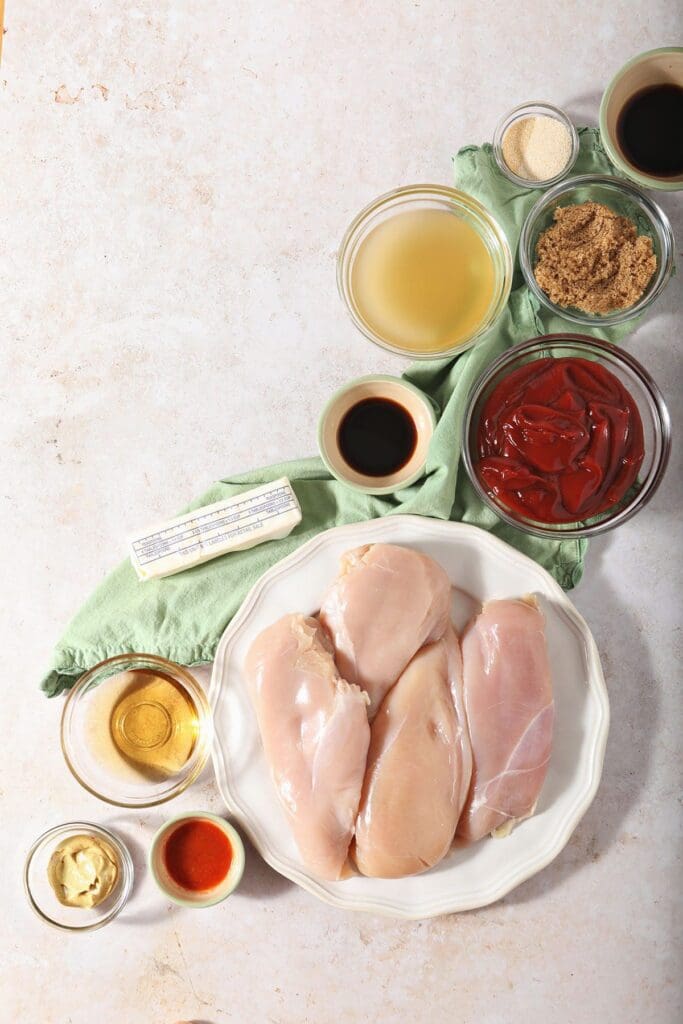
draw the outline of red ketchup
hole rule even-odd
[[[477,472],[485,488],[512,512],[544,523],[559,524],[589,519],[619,503],[635,481],[644,456],[643,428],[636,402],[618,379],[601,365],[583,358],[536,359],[513,371],[500,382],[486,401],[479,424]]]
[[[224,880],[229,871],[232,860],[232,846],[227,836],[217,825],[207,819],[197,818],[185,821],[172,831],[166,843],[164,851],[164,862],[169,875],[180,887],[193,892],[205,891],[216,887]]]

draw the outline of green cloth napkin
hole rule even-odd
[[[70,687],[84,671],[105,658],[124,652],[157,653],[181,664],[196,665],[211,661],[220,637],[252,585],[266,569],[324,529],[386,515],[407,513],[465,522],[486,528],[539,562],[568,590],[581,579],[586,542],[573,540],[554,541],[533,537],[502,523],[476,495],[459,460],[463,412],[469,389],[485,366],[507,347],[536,335],[567,330],[571,325],[541,308],[525,286],[517,265],[509,305],[486,339],[460,357],[417,363],[404,375],[432,398],[441,413],[429,454],[426,476],[419,482],[388,497],[360,495],[332,478],[319,458],[302,459],[254,471],[216,483],[189,507],[196,508],[285,475],[290,479],[302,507],[303,521],[288,538],[231,554],[163,580],[140,583],[129,561],[122,562],[101,584],[75,616],[54,651],[52,667],[42,682],[43,691],[51,697]],[[522,222],[539,193],[518,188],[501,175],[489,145],[464,147],[454,159],[455,185],[480,200],[499,220],[515,254]],[[580,153],[573,173],[612,173],[595,129],[580,129]],[[600,332],[615,340],[626,329]]]

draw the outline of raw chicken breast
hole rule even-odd
[[[451,691],[453,686],[459,686],[460,658],[456,636],[450,628],[445,638],[421,648],[385,698],[373,723],[368,762],[352,854],[360,871],[367,876],[395,878],[422,872],[440,861],[450,848],[463,803],[468,792],[471,766],[467,733],[463,720],[458,720]]]
[[[462,655],[460,644],[453,625],[449,623],[443,639],[446,646],[448,662],[448,681],[455,712],[457,732],[456,739],[457,754],[460,760],[460,782],[458,794],[459,817],[466,802],[471,784],[473,767],[472,752],[464,700]]]
[[[332,638],[337,664],[342,675],[365,690],[371,699],[369,714],[371,721],[387,691],[399,677],[412,657],[424,644],[442,638],[449,620],[451,586],[445,571],[432,559],[414,550],[393,545],[375,544],[348,551],[342,558],[340,574],[323,599],[319,617]]]
[[[464,632],[462,642],[465,706],[472,748],[473,770],[469,798],[458,826],[458,836],[469,841],[477,840],[497,829],[511,829],[516,822],[533,814],[548,767],[552,744],[554,709],[543,616],[534,598],[490,601]]]
[[[308,869],[323,879],[337,879],[342,875],[358,809],[370,737],[366,694],[340,677],[335,666],[329,640],[317,619],[289,614],[261,633],[248,652],[245,667],[268,764],[298,847]]]

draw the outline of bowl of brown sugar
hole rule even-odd
[[[630,182],[610,175],[582,175],[565,180],[547,191],[531,209],[523,225],[519,246],[520,265],[527,285],[540,304],[564,319],[589,326],[607,326],[622,323],[644,312],[658,297],[672,273],[674,261],[674,238],[668,218],[655,201]]]

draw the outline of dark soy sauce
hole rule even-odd
[[[660,177],[671,177],[683,174],[683,88],[673,83],[664,83],[645,88],[637,92],[627,100],[617,119],[617,137],[625,158],[636,168],[650,175]]]
[[[342,419],[338,431],[337,440],[340,452],[349,466],[357,472],[372,477],[383,477],[393,474],[406,465],[414,453],[417,445],[417,431],[413,419],[404,407],[391,399],[377,397],[361,400],[349,409]]]

